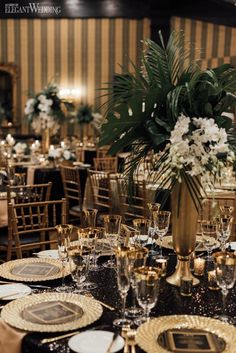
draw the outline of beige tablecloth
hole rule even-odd
[[[27,334],[25,333],[27,332],[13,328],[7,324],[1,319],[0,320],[0,352],[3,353],[21,353],[21,349],[22,341],[23,337]]]

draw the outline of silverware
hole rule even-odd
[[[107,353],[111,353],[112,348],[119,334],[118,332],[114,332],[113,337],[112,335],[112,340],[106,352]]]
[[[45,338],[40,341],[41,344],[51,343],[55,341],[60,340],[65,338],[70,337],[79,333],[81,332],[79,331],[75,331],[70,333],[69,333],[53,337],[49,338]]]
[[[95,300],[104,307],[112,311],[116,310],[115,309],[115,308],[97,299],[92,295],[92,294],[89,293],[85,294],[85,295],[94,299]]]

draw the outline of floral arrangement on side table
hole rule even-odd
[[[58,131],[65,118],[65,111],[63,107],[63,101],[59,98],[58,93],[59,92],[58,87],[54,84],[48,84],[42,91],[27,100],[25,109],[25,113],[32,128],[37,134],[42,133],[46,129],[50,129],[50,134],[55,135]]]

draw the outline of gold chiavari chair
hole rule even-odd
[[[29,202],[46,201],[50,199],[51,192],[52,186],[52,182],[47,183],[43,184],[23,185],[12,186],[8,185],[7,188],[7,197],[8,203],[10,203],[13,195],[14,199],[14,204]]]
[[[76,220],[77,219],[81,220],[82,210],[82,205],[83,203],[81,189],[80,177],[78,168],[74,167],[64,166],[66,165],[60,165],[60,169],[63,185],[66,201],[67,199],[67,212],[69,220],[72,219]]]
[[[62,198],[62,200],[46,201],[17,204],[9,203],[9,227],[11,228],[12,240],[12,249],[16,252],[17,258],[22,258],[23,252],[35,249],[44,249],[47,244],[57,243],[57,238],[52,236],[55,231],[55,226],[62,223],[63,224],[67,222],[66,211],[66,200]]]
[[[103,158],[108,157],[108,151],[110,147],[111,146],[105,146],[98,148],[96,152],[97,159],[98,158]]]
[[[147,217],[147,203],[146,188],[146,184],[145,180],[140,181],[136,180],[132,185],[129,184],[128,179],[122,176],[117,176],[116,178],[117,184],[117,188],[120,201],[120,211],[124,222],[130,222],[133,218]]]
[[[98,171],[104,171],[112,173],[116,173],[117,171],[118,162],[117,157],[106,157],[102,158],[94,158],[94,169]]]
[[[5,254],[6,252],[6,260],[8,261],[11,259],[13,251],[13,243],[12,228],[10,223],[11,217],[9,213],[9,209],[8,205],[12,202],[14,204],[24,203],[31,202],[48,201],[50,199],[52,184],[51,182],[45,184],[23,185],[12,186],[10,185],[7,186],[7,206],[6,210],[8,218],[8,225],[7,229],[3,229],[0,239],[0,250]]]
[[[94,208],[96,208],[101,212],[107,213],[111,213],[112,207],[112,196],[111,191],[110,174],[106,172],[89,170],[88,175],[92,192]]]

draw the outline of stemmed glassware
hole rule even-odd
[[[133,225],[137,232],[137,233],[134,240],[135,240],[135,244],[136,244],[140,246],[144,246],[148,244],[149,236],[149,231],[151,223],[152,222],[148,219],[144,218],[138,218],[133,220]]]
[[[96,219],[98,211],[98,209],[83,209],[82,214],[82,223],[84,228],[89,227],[95,227],[96,225]]]
[[[104,223],[104,233],[105,237],[109,242],[111,248],[111,252],[116,247],[117,247],[119,240],[120,229],[121,223],[121,216],[119,215],[104,215],[103,219]],[[110,260],[104,264],[103,265],[104,267],[109,268],[115,268],[115,264],[112,257],[112,253],[110,259]]]
[[[159,211],[161,205],[158,203],[147,203],[147,204],[149,211],[150,215],[150,219],[151,223],[149,229],[149,234],[152,239],[152,244],[151,248],[149,252],[149,255],[153,256],[154,255],[158,255],[158,251],[154,250],[154,246],[156,233],[155,228],[154,219],[155,219],[157,214]]]
[[[162,245],[163,237],[167,234],[169,226],[171,213],[170,211],[159,211],[153,215],[154,219],[154,223],[155,231],[157,234],[160,240],[160,253],[159,257],[161,257],[163,256],[162,249]]]
[[[136,285],[136,295],[138,303],[144,310],[144,316],[139,317],[134,320],[135,324],[139,326],[143,323],[149,320],[150,314],[151,309],[154,308],[157,302],[159,290],[159,280],[161,276],[161,269],[154,267],[148,267],[144,266],[138,268],[134,270],[134,273]]]
[[[230,253],[218,253],[214,258],[215,262],[216,280],[216,281],[218,285],[221,289],[223,298],[223,306],[222,315],[217,315],[219,316],[215,317],[227,323],[235,324],[234,319],[226,315],[226,300],[229,290],[234,286],[236,278],[236,257],[234,254]]]
[[[144,247],[141,247],[137,246],[135,247],[131,247],[128,253],[129,259],[129,269],[130,281],[132,292],[132,306],[126,309],[126,312],[129,317],[137,317],[141,315],[143,310],[142,309],[137,307],[136,304],[136,291],[135,293],[136,285],[134,271],[136,269],[140,267],[145,266],[147,257],[148,255],[148,249]]]
[[[95,249],[97,238],[97,232],[94,230],[97,228],[88,227],[86,228],[79,228],[77,232],[78,236],[79,244],[81,247],[81,248],[88,247],[86,248],[90,250],[89,258],[91,261],[92,257],[94,260],[95,253]],[[96,284],[93,282],[87,280],[83,285],[84,289],[86,287],[87,290],[92,290],[96,288],[97,288],[97,284]],[[90,261],[88,265],[89,266],[88,270],[90,270]]]
[[[128,255],[129,251],[129,247],[125,247],[121,246],[123,247],[117,247],[115,253],[116,257],[117,271],[117,280],[118,288],[122,301],[122,317],[118,318],[113,321],[113,325],[120,327],[122,327],[127,326],[131,324],[131,320],[127,319],[125,316],[125,308],[127,295],[130,287],[129,266],[129,257]]]
[[[207,256],[206,260],[209,262],[212,262],[213,260],[212,255],[211,257],[212,251],[215,247],[216,247],[218,234],[217,230],[218,228],[217,220],[216,219],[214,220],[202,220],[201,223],[201,228],[203,244],[205,247],[207,251]]]
[[[230,215],[226,214],[222,214],[217,220],[218,222],[217,226],[218,234],[218,239],[220,243],[220,247],[223,252],[226,251],[226,244],[231,234],[231,232],[233,224],[233,217]]]
[[[58,252],[60,261],[61,259],[62,269],[62,282],[61,286],[57,287],[55,291],[62,292],[66,292],[71,289],[70,288],[69,286],[66,286],[65,281],[65,273],[66,263],[67,265],[69,261],[68,254],[68,248],[70,244],[70,236],[72,232],[73,228],[73,225],[69,224],[58,224],[60,225],[56,225],[57,234]]]
[[[68,247],[68,253],[70,264],[71,270],[71,274],[72,278],[76,285],[76,289],[73,289],[73,293],[78,293],[82,294],[86,289],[85,283],[89,270],[90,253],[90,249],[87,247],[76,245],[72,245]]]

